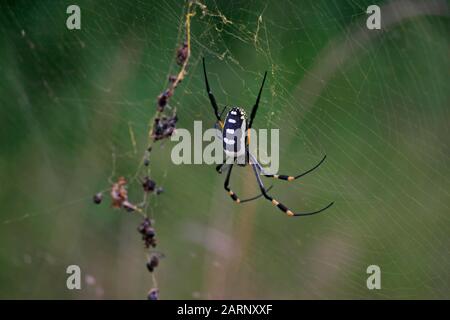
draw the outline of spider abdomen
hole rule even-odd
[[[246,147],[245,142],[245,138],[247,126],[247,121],[246,114],[244,110],[238,107],[233,107],[227,114],[224,122],[223,131],[223,146],[225,154],[229,157],[237,158],[245,155],[245,151]]]

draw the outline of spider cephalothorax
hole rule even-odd
[[[227,190],[230,196],[235,202],[240,203],[251,201],[256,199],[262,196],[289,216],[301,216],[312,215],[324,211],[333,205],[333,201],[325,207],[319,210],[310,212],[295,213],[267,193],[271,188],[266,189],[262,181],[261,176],[289,181],[295,180],[311,172],[317,168],[322,164],[326,157],[325,155],[318,164],[309,170],[296,176],[278,175],[267,174],[259,163],[255,156],[251,154],[248,147],[249,141],[249,133],[258,108],[261,95],[267,74],[265,73],[255,104],[248,119],[244,110],[238,107],[232,107],[226,116],[225,121],[222,121],[218,106],[214,96],[210,88],[207,76],[204,58],[203,61],[203,66],[205,81],[207,92],[217,120],[222,130],[223,148],[227,159],[224,164],[219,164],[216,169],[220,174],[225,166],[228,166],[227,174],[224,185],[225,190]],[[260,195],[252,198],[241,200],[229,187],[231,173],[234,163],[242,166],[251,165],[254,172],[261,191]],[[227,160],[232,160],[231,165]]]

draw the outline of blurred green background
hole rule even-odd
[[[155,273],[162,299],[193,299],[240,298],[247,299],[450,298],[450,243],[449,20],[448,1],[251,1],[207,1],[194,5],[196,13],[192,20],[192,55],[186,79],[179,86],[170,104],[178,109],[178,127],[192,129],[194,120],[202,120],[204,128],[214,126],[214,117],[204,89],[200,59],[206,57],[212,86],[220,106],[239,105],[251,110],[264,69],[270,72],[255,124],[256,128],[280,128],[280,173],[295,174],[312,167],[326,152],[328,159],[318,171],[297,182],[274,181],[273,195],[297,211],[319,208],[334,199],[335,207],[318,216],[293,219],[285,216],[264,200],[236,206],[223,190],[223,176],[217,174],[211,165],[172,165],[169,154],[174,143],[167,141],[152,153],[151,176],[166,189],[164,194],[152,200],[151,207],[156,223],[159,250],[166,255]],[[0,298],[89,299],[144,299],[153,279],[145,267],[145,251],[136,229],[141,216],[111,209],[108,198],[98,207],[91,202],[93,194],[108,187],[108,179],[113,168],[112,149],[117,157],[116,175],[133,176],[145,148],[149,121],[155,110],[156,96],[167,86],[167,76],[177,71],[174,54],[183,37],[185,2],[181,1],[2,1],[0,8],[0,64],[2,79],[0,86]],[[258,193],[250,168],[235,168],[231,186],[242,197]],[[66,266],[79,264],[84,279],[82,291],[69,291],[66,287]],[[382,30],[366,30],[366,7],[376,2],[382,9]],[[382,267],[382,290],[368,290],[366,268],[373,263]],[[66,8],[71,4],[80,5],[82,30],[66,29]],[[139,184],[130,185],[130,198],[136,202],[142,197]],[[137,140],[136,153],[130,138],[130,127]]]

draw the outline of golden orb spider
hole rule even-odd
[[[222,131],[223,146],[226,157],[234,160],[230,164],[226,161],[216,167],[217,173],[222,173],[222,168],[226,165],[228,165],[227,175],[224,184],[225,189],[236,203],[242,203],[254,200],[262,196],[289,216],[305,216],[317,214],[331,207],[334,203],[334,201],[321,209],[316,211],[295,213],[283,204],[272,197],[267,193],[271,188],[266,189],[262,181],[261,176],[289,181],[295,180],[317,169],[326,159],[326,154],[319,163],[312,168],[296,176],[276,175],[266,174],[256,158],[249,150],[250,131],[258,108],[260,99],[266,78],[267,74],[266,71],[255,103],[252,109],[249,120],[244,110],[238,107],[232,107],[225,117],[225,121],[221,121],[221,115],[225,109],[219,115],[219,109],[215,98],[210,88],[207,76],[205,64],[205,60],[203,57],[203,69],[206,87],[209,98],[219,125]],[[261,195],[251,198],[242,200],[229,188],[230,178],[233,166],[237,160],[243,157],[244,161],[237,164],[242,166],[251,165],[261,192]],[[226,138],[226,133],[237,133],[233,139]],[[239,148],[239,143],[245,147]]]

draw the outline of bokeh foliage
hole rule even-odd
[[[166,257],[156,272],[162,298],[448,298],[450,293],[449,142],[449,15],[422,15],[402,20],[363,43],[352,42],[355,30],[365,25],[366,7],[376,1],[273,1],[205,1],[208,9],[204,16],[199,7],[192,23],[192,61],[188,74],[172,100],[180,118],[179,127],[192,128],[194,120],[202,120],[205,128],[215,122],[204,89],[200,60],[205,55],[218,103],[251,107],[264,69],[269,70],[268,84],[255,125],[262,128],[281,128],[281,173],[295,173],[309,168],[326,152],[328,162],[317,172],[297,183],[275,182],[274,193],[294,210],[317,208],[333,199],[337,203],[327,214],[303,219],[289,219],[263,200],[237,207],[222,190],[223,178],[209,165],[174,166],[170,160],[171,141],[152,153],[152,176],[167,192],[152,202],[160,246]],[[117,153],[117,174],[133,176],[146,143],[149,118],[154,114],[156,96],[160,93],[170,72],[175,72],[174,51],[182,38],[184,1],[76,1],[82,11],[82,30],[70,31],[65,27],[66,9],[73,1],[2,1],[0,15],[0,64],[3,80],[0,86],[0,202],[0,298],[144,298],[152,280],[145,268],[145,255],[136,228],[141,218],[111,209],[107,202],[97,207],[92,204],[91,195],[106,187],[112,168],[111,151]],[[67,291],[65,268],[71,264],[80,265],[84,275],[93,275],[97,285],[83,285],[83,291]],[[321,80],[319,72],[339,44],[350,39],[352,47],[329,77]],[[257,189],[249,169],[236,169],[232,181],[235,190],[243,194],[255,194]],[[370,291],[365,287],[367,265],[378,264],[382,270],[382,291]],[[137,138],[138,153],[134,153],[129,133],[130,125]],[[130,197],[140,194],[139,184],[130,187]]]

